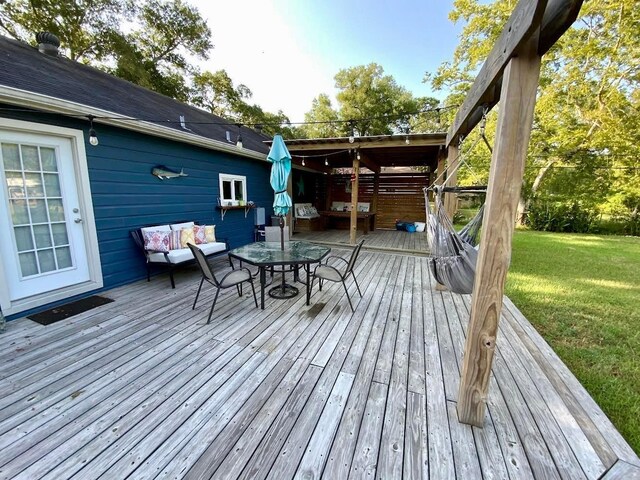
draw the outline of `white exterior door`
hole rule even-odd
[[[82,176],[79,171],[79,161],[77,135],[73,137],[15,129],[0,128],[0,179],[2,184],[0,206],[0,235],[0,253],[2,260],[2,282],[6,288],[1,299],[3,311],[9,313],[24,310],[101,286],[102,278],[94,279],[96,271],[91,254],[98,251],[90,197],[82,198]]]

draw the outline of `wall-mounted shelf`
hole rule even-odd
[[[221,214],[221,221],[225,221],[224,220],[225,215],[228,210],[244,210],[245,218],[247,217],[249,211],[253,208],[255,208],[255,204],[249,204],[242,206],[236,205],[238,206],[223,206],[219,205],[215,207],[219,210],[220,210]]]

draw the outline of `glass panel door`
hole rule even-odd
[[[2,142],[1,146],[4,172],[6,181],[10,216],[19,262],[21,278],[33,277],[74,267],[71,253],[64,208],[56,148],[20,143],[8,143]]]

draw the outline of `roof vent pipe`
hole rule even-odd
[[[58,37],[52,33],[48,32],[40,32],[36,34],[36,40],[38,43],[38,48],[39,52],[48,55],[56,57],[59,55],[58,49],[60,45],[60,41]]]

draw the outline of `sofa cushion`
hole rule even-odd
[[[194,235],[195,244],[198,245],[206,244],[207,242],[205,228],[205,226],[202,226],[194,225],[193,229]]]
[[[196,224],[193,222],[184,222],[186,223],[172,224],[169,226],[171,230],[175,230],[179,231],[186,228],[191,228]]]
[[[158,231],[167,232],[171,231],[171,229],[169,225],[157,225],[159,226],[155,226],[140,228],[144,238],[145,231],[146,232],[151,231]]]
[[[188,247],[183,249],[171,250],[167,254],[170,263],[176,264],[188,261],[194,259],[190,249]],[[212,243],[203,244],[199,246],[205,255],[209,255],[226,250],[226,244],[222,242],[214,242]],[[151,253],[149,256],[149,261],[155,263],[166,263],[166,258],[164,253]]]
[[[169,239],[170,232],[164,231],[160,231],[148,230],[143,233],[144,239],[144,246],[146,250],[161,252],[168,252],[170,249],[170,237]]]
[[[206,242],[209,243],[216,242],[215,231],[215,225],[206,225],[205,228]]]
[[[180,244],[181,248],[188,248],[188,243],[196,244],[193,226],[188,228],[184,228],[180,230]]]
[[[168,232],[170,241],[169,243],[170,247],[170,250],[173,250],[182,248],[180,242],[180,232],[182,231],[175,231],[171,230],[173,231]]]

